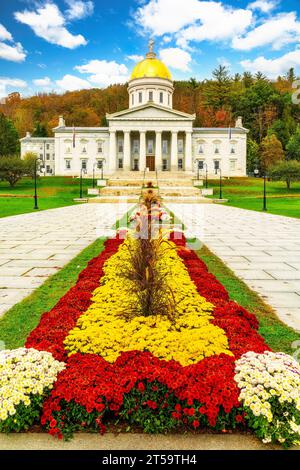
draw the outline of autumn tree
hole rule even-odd
[[[274,134],[273,135],[265,137],[262,142],[260,146],[260,157],[261,167],[263,171],[268,171],[271,167],[280,162],[284,160],[285,154],[281,143]]]

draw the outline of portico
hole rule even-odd
[[[135,129],[131,130],[123,129],[116,129],[110,132],[110,154],[111,170],[142,171],[147,168],[151,171],[157,170],[162,171],[181,171],[192,171],[192,131],[182,130],[153,130],[150,125],[148,129]]]

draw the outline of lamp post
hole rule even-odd
[[[82,199],[83,195],[83,174],[86,174],[87,173],[86,169],[82,168],[81,167],[80,176],[80,199]]]
[[[263,199],[263,211],[267,211],[267,197],[266,184],[267,176],[265,172],[263,178],[264,182]]]
[[[221,200],[223,198],[222,189],[222,171],[220,167],[218,168],[216,168],[215,173],[217,176],[218,172],[220,173],[219,188],[219,199]]]
[[[97,162],[93,164],[93,176],[92,187],[95,188],[95,168],[98,164],[98,162]]]
[[[204,161],[203,166],[205,166],[205,187],[207,190],[208,186],[208,166],[206,162],[205,163]]]
[[[34,165],[34,210],[38,210],[39,209],[38,204],[37,185],[37,164],[38,158],[35,158]]]

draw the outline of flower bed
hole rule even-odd
[[[288,355],[272,353],[258,332],[258,322],[255,316],[228,298],[228,293],[193,251],[186,247],[185,239],[180,239],[172,234],[167,250],[160,251],[159,268],[168,284],[176,305],[176,316],[174,320],[166,316],[144,316],[138,312],[134,317],[127,317],[128,302],[139,302],[130,280],[121,276],[122,270],[127,269],[129,255],[135,248],[135,241],[108,240],[104,251],[92,261],[80,275],[78,281],[50,312],[44,314],[38,326],[28,337],[26,347],[49,352],[50,358],[66,362],[62,366],[50,394],[47,386],[42,389],[35,416],[39,415],[42,401],[44,401],[41,423],[53,435],[69,437],[77,430],[105,431],[105,425],[116,417],[125,423],[141,427],[147,432],[165,432],[176,429],[210,428],[217,431],[237,428],[251,428],[266,442],[280,441],[287,446],[300,441],[300,369],[298,364]],[[2,417],[2,429],[14,429],[6,427]],[[0,410],[3,414],[3,401]]]

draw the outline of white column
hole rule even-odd
[[[123,166],[124,170],[129,171],[131,168],[131,155],[130,136],[130,131],[124,131],[124,159]]]
[[[144,170],[146,166],[146,133],[145,131],[141,131],[140,134],[140,150],[139,169],[140,171],[144,171]]]
[[[177,171],[178,169],[178,134],[177,130],[175,133],[173,130],[172,134],[171,151],[171,171]]]
[[[187,131],[186,133],[185,146],[185,171],[192,171],[192,133],[191,131]]]
[[[156,134],[156,141],[155,148],[156,158],[155,167],[161,169],[162,169],[162,133],[161,131],[157,131]]]
[[[112,130],[114,131],[110,131],[109,150],[109,159],[108,166],[110,171],[115,171],[117,162],[116,161],[116,131]]]

